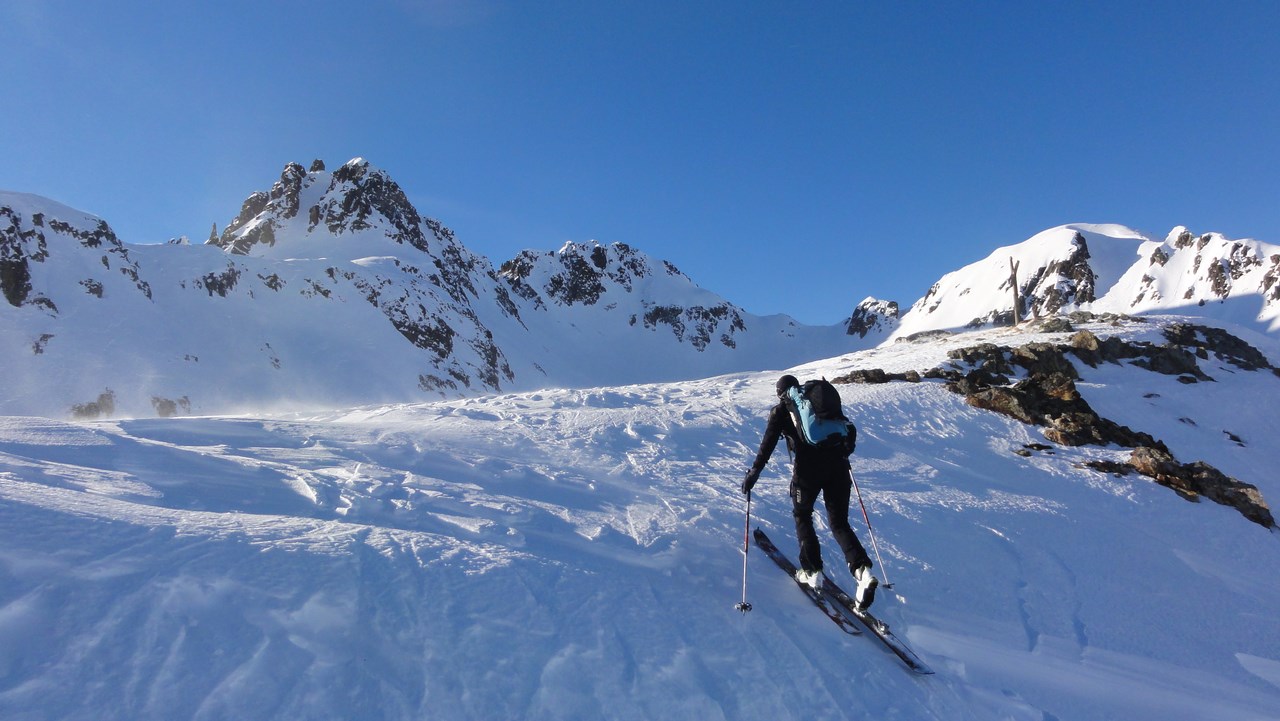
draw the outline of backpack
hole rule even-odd
[[[802,442],[813,447],[843,452],[846,456],[853,452],[856,442],[856,428],[844,415],[839,394],[835,386],[825,379],[808,381],[801,386],[793,386],[785,392],[783,399],[800,436]]]

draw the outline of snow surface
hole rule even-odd
[[[1084,460],[1124,458],[1122,449],[1055,447],[1024,458],[1012,452],[1043,439],[1036,429],[969,406],[937,382],[841,387],[861,434],[854,465],[894,590],[881,590],[875,609],[938,673],[915,677],[870,639],[841,634],[756,550],[747,557],[749,614],[739,614],[744,508],[737,486],[759,440],[777,372],[737,374],[689,382],[529,392],[420,404],[376,405],[328,411],[74,423],[28,416],[0,418],[0,719],[1058,719],[1275,719],[1280,710],[1280,538],[1223,506],[1191,503],[1139,476],[1114,477],[1079,467]],[[1166,439],[1181,461],[1204,459],[1280,499],[1279,456],[1268,411],[1280,400],[1280,377],[1202,363],[1215,382],[1190,385],[1128,365],[1082,370],[1081,392],[1103,414]],[[864,351],[794,369],[798,375],[837,375],[854,368],[925,369],[944,363],[947,348],[984,341],[1015,344],[1044,337],[999,330]],[[753,520],[793,553],[785,452],[779,451],[756,490]],[[1158,323],[1093,330],[1158,341]],[[823,529],[827,568],[839,569],[838,552]],[[1275,362],[1280,352],[1273,338],[1250,337]]]

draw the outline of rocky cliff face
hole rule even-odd
[[[232,254],[271,257],[320,257],[356,261],[363,257],[390,258],[390,262],[363,262],[354,267],[335,265],[325,270],[330,282],[349,286],[384,315],[398,332],[414,346],[429,353],[434,367],[422,374],[421,387],[430,391],[500,390],[514,378],[514,371],[480,315],[491,308],[496,316],[518,318],[519,311],[487,261],[467,251],[441,222],[421,216],[394,179],[359,157],[328,173],[322,161],[314,161],[309,171],[296,163],[289,163],[269,191],[250,194],[239,214],[212,243]]]
[[[149,284],[141,278],[138,263],[106,222],[37,197],[3,192],[0,196],[0,292],[12,307],[35,306],[55,315],[59,312],[55,300],[32,286],[33,277],[44,276],[38,269],[46,263],[72,267],[81,276],[76,281],[82,291],[101,298],[107,285],[117,285],[120,277],[137,292],[149,299],[151,295]]]
[[[1126,277],[1127,285],[1131,287],[1127,299],[1131,311],[1190,305],[1202,306],[1234,298],[1246,298],[1261,305],[1260,318],[1276,318],[1280,312],[1280,247],[1252,240],[1230,240],[1215,232],[1198,236],[1181,226],[1173,230],[1162,244],[1153,243],[1144,249],[1143,257]]]
[[[1053,260],[1042,266],[1030,270],[1025,281],[1020,283],[1019,294],[1022,299],[1019,317],[1040,317],[1053,315],[1064,308],[1077,308],[1096,300],[1096,281],[1098,276],[1090,265],[1090,254],[1087,240],[1083,234],[1076,232],[1071,240],[1069,250],[1064,258]]]
[[[692,281],[668,261],[656,262],[626,244],[616,243],[607,246],[593,243],[567,243],[559,251],[543,253],[526,251],[501,266],[500,274],[517,296],[537,310],[544,311],[558,307],[596,307],[613,311],[624,308],[627,324],[670,333],[677,341],[686,342],[700,352],[715,343],[731,349],[737,346],[736,336],[747,329],[744,312],[735,306],[696,287]],[[674,302],[688,298],[693,302]]]

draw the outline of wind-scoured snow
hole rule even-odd
[[[860,433],[854,467],[885,563],[875,609],[938,673],[916,677],[870,639],[840,634],[756,548],[747,557],[749,614],[740,614],[744,500],[736,487],[759,442],[777,371],[675,383],[523,392],[420,404],[374,405],[332,411],[73,423],[28,417],[0,419],[0,717],[7,719],[1007,719],[1271,719],[1280,704],[1280,538],[1225,506],[1190,502],[1140,476],[1115,477],[1081,467],[1086,460],[1119,458],[1119,448],[1055,447],[1023,457],[1013,452],[1043,440],[1037,429],[968,405],[938,382],[840,386]],[[1131,365],[1081,369],[1080,392],[1104,415],[1164,438],[1184,460],[1203,459],[1280,499],[1268,411],[1280,397],[1280,377],[1201,361],[1215,381],[1189,385]],[[947,348],[988,340],[1006,344],[1063,337],[996,330],[851,354],[793,369],[798,375],[835,377],[855,368],[926,369],[946,362]],[[753,521],[795,553],[781,448],[754,492]],[[1157,342],[1158,322],[1092,330]],[[823,527],[825,562],[837,581],[849,581]],[[1250,337],[1274,362],[1280,355],[1274,340]]]

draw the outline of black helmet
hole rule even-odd
[[[789,388],[796,387],[800,385],[796,377],[789,375],[784,375],[776,382],[776,393],[778,397],[782,397]]]

